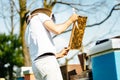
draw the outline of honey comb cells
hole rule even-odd
[[[73,24],[73,26],[70,39],[69,45],[70,49],[80,49],[81,47],[83,38],[84,32],[86,25],[87,17],[81,16],[79,16],[77,21]],[[76,25],[76,23],[77,23],[77,24]]]

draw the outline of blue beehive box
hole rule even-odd
[[[24,80],[24,77],[20,77],[18,78],[16,79],[18,80]]]
[[[120,80],[120,39],[116,38],[112,39],[111,39],[103,43],[97,45],[93,47],[90,51],[91,54],[90,54],[92,65],[93,80]]]

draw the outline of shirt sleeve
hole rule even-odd
[[[40,15],[38,15],[41,22],[43,23],[48,20],[51,20],[51,18],[45,14],[41,13],[38,14]]]

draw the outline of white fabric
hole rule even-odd
[[[26,41],[28,46],[29,46],[29,49],[32,61],[39,56],[45,53],[49,52],[56,53],[56,51],[52,38],[50,33],[43,25],[44,22],[48,20],[51,20],[50,17],[45,14],[41,13],[39,13],[39,14],[35,16],[31,19],[29,24],[26,29],[25,38]]]
[[[35,61],[34,62],[32,65],[33,70],[36,80],[63,80],[59,66],[59,65],[55,57],[56,56],[45,56],[45,59],[44,57],[39,59]]]

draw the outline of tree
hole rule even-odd
[[[9,80],[13,80],[14,79],[14,75],[13,74],[17,71],[15,71],[12,69],[16,66],[17,67],[23,66],[23,58],[22,51],[21,42],[18,36],[14,34],[15,22],[14,22],[15,20],[14,19],[16,15],[14,11],[14,3],[13,5],[12,0],[6,1],[6,3],[5,3],[1,0],[2,9],[0,10],[2,10],[1,15],[2,15],[1,17],[3,18],[7,31],[8,29],[8,34],[10,35],[0,34],[0,43],[1,41],[0,50],[0,77],[4,77],[8,76]],[[8,2],[11,4],[5,7],[2,6],[4,5]],[[10,14],[6,13],[7,10],[9,13]],[[4,10],[5,10],[6,10],[5,13]],[[16,20],[17,22],[17,19]]]
[[[0,34],[0,43],[1,41],[0,50],[0,77],[7,77],[5,76],[9,75],[9,80],[13,80],[14,79],[13,74],[14,70],[13,69],[16,65],[18,67],[23,66],[23,57],[22,52],[21,41],[20,41],[18,36],[14,35],[10,35]]]
[[[27,66],[31,66],[31,64],[29,52],[27,48],[27,46],[25,42],[24,33],[25,35],[26,24],[25,20],[27,12],[26,4],[26,0],[19,0],[19,5],[20,9],[19,13],[20,17],[20,37],[22,44],[23,51],[24,59],[24,63],[25,61],[24,65]]]

